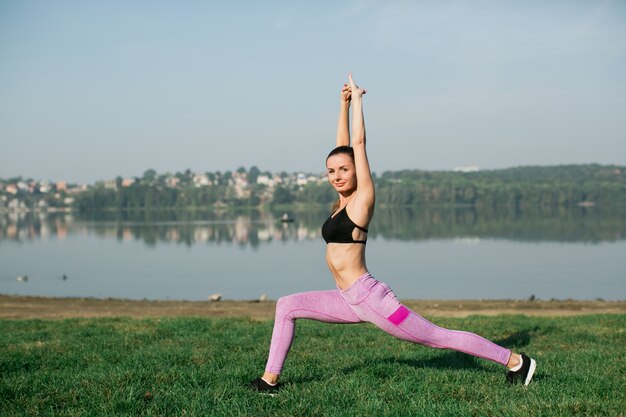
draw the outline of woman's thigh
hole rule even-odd
[[[305,318],[331,323],[358,323],[362,321],[353,311],[342,296],[338,290],[328,290],[324,291],[314,291],[298,293],[282,297],[278,300],[276,310],[277,315],[283,315],[290,319]]]

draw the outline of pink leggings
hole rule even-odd
[[[282,297],[278,300],[268,361],[265,370],[274,374],[280,374],[294,338],[296,319],[303,318],[316,320],[329,323],[339,323],[350,324],[366,322],[372,323],[386,332],[400,339],[437,348],[452,349],[490,360],[506,366],[511,354],[509,350],[473,333],[444,329],[433,324],[400,303],[389,286],[373,278],[370,273],[361,276],[349,289],[337,290],[305,292]]]

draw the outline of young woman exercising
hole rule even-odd
[[[300,318],[310,319],[331,323],[355,323],[370,322],[395,337],[415,343],[437,348],[452,349],[504,365],[509,369],[507,380],[512,383],[520,380],[524,385],[528,385],[535,371],[536,361],[523,354],[513,353],[509,350],[473,333],[446,329],[436,326],[400,303],[389,286],[376,280],[368,271],[365,260],[365,249],[368,227],[374,212],[375,192],[366,152],[364,119],[362,105],[363,88],[357,86],[350,74],[349,83],[341,90],[341,102],[337,133],[336,148],[330,152],[326,160],[328,180],[340,196],[331,215],[322,226],[322,235],[327,244],[326,260],[336,284],[336,290],[305,292],[281,297],[276,304],[275,320],[267,364],[263,376],[252,383],[254,389],[265,392],[275,392],[280,386],[278,380],[294,337],[295,321]],[[351,103],[353,112],[352,143],[350,147],[349,110]]]

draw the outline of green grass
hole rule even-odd
[[[626,384],[626,315],[591,315],[558,318],[511,316],[432,319],[439,325],[476,332],[509,347],[530,353],[538,360],[538,371],[531,386],[507,386],[504,382],[504,367],[455,352],[428,348],[397,340],[370,325],[339,326],[299,320],[296,338],[283,375],[286,388],[275,398],[247,390],[247,384],[263,371],[273,323],[234,319],[175,318],[139,320],[122,318],[104,319],[74,319],[62,321],[0,321],[0,415],[75,416],[155,415],[168,416],[589,416],[624,416]]]

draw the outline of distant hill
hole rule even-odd
[[[421,205],[456,205],[482,207],[514,207],[518,208],[556,206],[591,205],[626,205],[626,166],[588,164],[584,165],[532,166],[472,172],[432,171],[407,170],[383,173],[377,181],[377,201],[382,204]]]
[[[468,174],[478,178],[499,178],[502,180],[548,182],[561,181],[595,181],[622,182],[626,181],[626,166],[589,164],[586,165],[570,165],[548,166],[526,166],[484,171]]]

